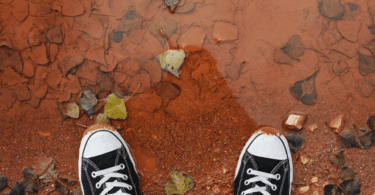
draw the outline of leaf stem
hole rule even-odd
[[[139,84],[137,88],[130,97],[125,100],[124,102],[128,101],[129,99],[133,97],[133,96],[137,91],[139,88],[141,84]]]

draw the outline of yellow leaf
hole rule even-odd
[[[68,116],[72,118],[79,118],[79,106],[74,102],[72,103],[70,103],[67,107],[67,114],[66,112],[67,116]]]
[[[101,123],[110,124],[110,120],[108,119],[107,115],[103,114],[98,114],[96,120],[95,124],[96,122],[96,124]]]
[[[127,117],[127,113],[124,101],[120,98],[118,97],[114,94],[110,94],[106,99],[104,109],[104,114],[109,117],[107,118],[114,119],[126,119]]]
[[[180,173],[173,169],[172,170],[170,174],[170,179],[167,183],[164,188],[166,195],[180,194],[184,194],[188,192],[189,190],[193,189],[195,184],[193,180],[190,176]]]
[[[179,77],[179,69],[183,63],[186,56],[184,50],[180,49],[181,50],[168,50],[157,56],[157,60],[158,59],[162,69],[171,73],[177,77]]]

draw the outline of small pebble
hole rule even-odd
[[[307,117],[305,115],[299,114],[289,114],[289,115],[286,119],[284,123],[284,124],[288,129],[296,131],[302,130],[302,127],[303,129]]]
[[[313,125],[309,125],[308,127],[308,131],[313,132],[319,127],[315,124]]]
[[[302,163],[302,164],[306,164],[311,160],[306,156],[302,155],[301,154],[300,159]]]
[[[311,183],[317,183],[318,181],[318,177],[314,177],[311,179]]]
[[[302,194],[307,192],[307,190],[308,192],[310,188],[308,187],[310,186],[303,186],[305,187],[300,187],[298,191],[298,192]]]
[[[341,132],[344,122],[344,120],[343,115],[340,115],[333,120],[331,122],[329,125],[329,126],[334,132],[339,133]]]

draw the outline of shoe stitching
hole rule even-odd
[[[254,167],[254,170],[258,170],[258,167],[256,162],[252,154],[249,153],[249,157]],[[254,188],[256,184],[254,183],[252,183],[251,186],[251,188]]]
[[[243,162],[242,170],[240,171],[241,175],[240,173],[240,178],[238,187],[237,192],[240,192],[240,187],[245,184],[241,184],[243,183],[243,179],[245,168],[249,160],[250,158],[251,160],[251,155],[247,153],[244,154],[246,155],[244,155],[242,160]]]
[[[128,169],[129,177],[130,180],[132,184],[132,186],[134,190],[136,195],[138,194],[136,188],[137,186],[134,184],[133,179],[130,174],[131,174],[129,167],[129,166],[126,160],[125,155],[122,155],[122,156],[124,160],[126,165],[126,166],[124,167]]]
[[[88,172],[87,168],[88,170],[87,164],[82,166],[84,167],[83,168],[89,184],[90,186],[90,188],[92,192],[93,195],[95,191],[94,192],[95,188],[94,190],[92,183],[90,179],[90,175],[89,177]]]
[[[288,167],[287,165],[289,164],[284,164],[285,167],[284,168],[284,174],[282,182],[279,193],[279,195],[281,195],[283,190],[284,185],[286,176],[288,175],[286,174],[285,173],[287,173],[288,170],[289,172]]]
[[[273,171],[272,169],[271,174],[274,174],[283,164],[285,167],[285,163],[288,163],[288,160],[284,160],[280,162],[273,168]],[[266,190],[271,190],[269,186],[265,187],[268,189]],[[285,177],[286,173],[284,171],[284,176],[282,177]],[[269,181],[271,180],[269,179],[268,179]]]
[[[120,157],[120,155],[125,155],[123,152],[123,146],[117,150],[117,154],[115,163],[116,163],[117,166],[118,162],[118,161]],[[120,188],[122,192],[126,192],[126,189],[123,187]]]

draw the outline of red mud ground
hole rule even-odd
[[[8,176],[8,185],[12,186],[21,179],[22,168],[30,166],[41,157],[52,157],[59,177],[78,181],[78,153],[81,136],[86,129],[76,123],[89,126],[95,123],[95,116],[103,110],[100,106],[92,119],[82,112],[79,119],[63,119],[61,112],[68,102],[77,102],[82,89],[90,88],[102,99],[112,92],[124,91],[130,94],[142,82],[139,92],[125,103],[130,116],[124,121],[110,121],[121,128],[120,133],[132,148],[141,178],[141,191],[145,194],[163,194],[163,187],[167,182],[171,168],[191,176],[197,184],[188,194],[231,194],[235,167],[242,148],[254,130],[265,125],[272,126],[282,130],[282,121],[289,112],[304,113],[308,119],[301,133],[307,137],[307,143],[293,156],[294,170],[293,194],[298,194],[299,187],[310,186],[308,194],[323,194],[323,187],[327,184],[341,182],[328,158],[340,150],[336,134],[325,125],[340,114],[344,114],[346,127],[356,126],[367,128],[367,117],[375,114],[375,106],[373,89],[375,82],[374,72],[364,77],[359,73],[356,49],[367,55],[373,55],[364,46],[371,46],[375,37],[367,27],[374,25],[374,1],[352,1],[360,6],[356,12],[346,11],[341,20],[334,20],[323,17],[318,10],[318,1],[284,0],[263,1],[249,0],[182,0],[173,15],[160,0],[127,1],[54,0],[0,0],[0,43],[10,47],[21,54],[21,71],[14,58],[9,68],[0,66],[0,85],[2,90],[0,98],[0,175]],[[366,150],[354,148],[344,150],[346,165],[356,173],[355,178],[361,178],[361,194],[375,194],[374,158],[375,150],[373,146]],[[179,79],[168,73],[162,72],[155,57],[164,51],[161,36],[152,34],[155,29],[151,24],[162,26],[170,44],[184,48],[189,54],[182,67]],[[319,69],[314,83],[318,95],[315,106],[305,105],[291,96],[289,89],[296,81],[305,79]],[[291,36],[298,34],[307,48],[299,61],[293,61],[289,64],[279,64],[274,61],[275,48],[284,47]],[[111,35],[112,30],[121,28],[125,32],[120,43],[113,42]],[[133,8],[138,16],[130,22],[121,18]],[[315,123],[319,129],[310,133],[306,127]],[[40,194],[58,194],[57,190],[49,192],[44,189]],[[309,158],[308,164],[301,164],[301,156]],[[313,184],[309,181],[314,177],[318,177],[318,182]],[[341,1],[348,11],[347,1]],[[32,95],[21,96],[24,92]],[[176,85],[166,85],[167,81]]]

